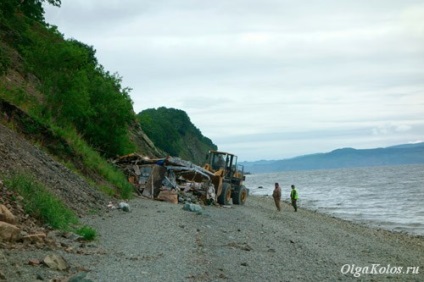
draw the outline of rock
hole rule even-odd
[[[130,211],[130,207],[128,203],[124,202],[120,202],[122,203],[119,203],[118,208],[124,210],[122,211],[128,212]]]
[[[77,241],[81,239],[83,237],[75,233],[71,232],[66,232],[62,234],[62,237],[72,241]]]
[[[187,203],[185,205],[184,203],[183,209],[188,211],[195,212],[200,212],[202,211],[202,207],[200,205]]]
[[[107,208],[112,210],[117,208],[116,207],[111,201],[110,201],[108,205],[107,204]]]
[[[40,260],[36,259],[31,259],[28,261],[28,265],[35,266],[40,264],[41,263]]]
[[[20,236],[21,238],[29,235],[28,232],[21,230],[20,232]]]
[[[15,224],[16,222],[16,218],[9,210],[5,205],[1,204],[0,205],[0,221],[12,224]]]
[[[30,244],[39,243],[44,243],[46,238],[46,234],[44,233],[36,233],[38,234],[34,234],[28,235],[23,237],[22,240],[25,243],[32,243]]]
[[[53,230],[46,233],[46,240],[49,240],[54,241],[58,239],[56,238],[62,237],[62,232],[57,230]]]
[[[51,254],[51,255],[46,256],[43,261],[49,268],[57,270],[66,270],[70,267],[69,266],[65,259],[61,256],[55,254]]]
[[[0,241],[4,241],[13,242],[19,239],[20,229],[17,227],[11,224],[5,222],[1,222],[0,220]]]
[[[3,272],[0,271],[0,280],[7,280],[5,274],[4,276]]]

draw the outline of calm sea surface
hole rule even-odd
[[[299,207],[314,210],[352,221],[359,222],[395,231],[401,231],[416,235],[424,235],[424,165],[402,165],[400,166],[389,166],[326,170],[298,171],[246,175],[245,185],[250,189],[250,194],[261,195],[271,195],[275,182],[279,182],[282,188],[283,200],[288,202],[291,184],[295,184],[299,193]]]

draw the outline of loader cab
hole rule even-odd
[[[243,181],[244,179],[244,167],[237,164],[237,156],[233,154],[228,153],[219,151],[209,151],[209,153],[207,156],[207,164],[211,167],[213,171],[217,171],[220,169],[224,169],[224,177],[228,179],[237,178]]]
[[[237,161],[237,157],[233,155],[224,152],[214,151],[210,151],[208,155],[206,156],[207,158],[207,162],[214,171],[216,171],[220,169],[224,169],[226,171],[231,169],[231,167],[235,165],[234,162],[236,163]]]
[[[243,205],[247,198],[249,191],[242,183],[245,179],[244,172],[244,168],[242,165],[238,165],[236,155],[219,151],[210,151],[206,157],[206,163],[204,168],[216,174],[219,179],[216,183],[214,183],[216,191],[218,204],[227,205],[232,201],[235,204]]]

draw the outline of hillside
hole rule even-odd
[[[209,150],[217,150],[217,146],[208,138],[203,136],[200,130],[194,125],[193,125],[188,116],[183,110],[161,107],[157,109],[148,109],[141,112],[137,115],[137,117],[143,129],[156,146],[171,156],[178,156],[183,159],[191,161],[198,165],[203,165],[205,161],[205,157]]]
[[[60,7],[60,1],[53,0],[43,1],[23,1],[5,0],[0,2],[0,109],[1,115],[0,122],[51,155],[59,161],[71,166],[73,170],[98,184],[122,192],[123,181],[124,177],[111,176],[107,162],[110,158],[135,152],[150,157],[162,157],[168,154],[195,162],[199,162],[200,156],[204,156],[207,149],[216,147],[208,138],[204,137],[183,112],[167,121],[169,125],[184,124],[183,136],[174,138],[179,148],[155,145],[160,139],[153,141],[149,138],[133,109],[133,102],[129,94],[132,89],[121,84],[122,78],[117,74],[104,69],[96,57],[96,51],[93,46],[89,46],[75,39],[65,39],[56,27],[45,22],[42,2]],[[165,140],[169,139],[170,129],[156,125],[155,129]],[[153,120],[153,124],[163,124],[164,118],[158,117],[158,121]],[[5,172],[0,171],[0,176]]]
[[[385,148],[365,149],[342,148],[326,153],[321,153],[301,156],[289,159],[268,161],[248,162],[244,162],[245,170],[254,173],[274,172],[298,170],[330,169],[354,167],[380,166],[387,165],[419,164],[424,162],[424,143],[418,143],[416,144],[404,144]]]

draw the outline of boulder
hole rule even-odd
[[[35,234],[27,235],[21,238],[24,243],[29,243],[33,244],[38,243],[44,243],[46,238],[46,234],[44,233],[39,233]]]
[[[18,240],[20,232],[20,229],[14,225],[4,222],[0,221],[0,241],[14,242],[14,241]]]
[[[63,270],[67,270],[69,267],[69,266],[65,259],[61,256],[55,254],[51,254],[51,255],[46,256],[43,261],[45,265],[52,269],[63,271]]]
[[[12,224],[15,224],[16,222],[16,218],[9,210],[5,205],[1,204],[0,205],[0,221]]]
[[[130,207],[128,203],[124,202],[120,202],[118,206],[118,209],[120,209],[126,212],[129,212],[130,211]]]
[[[40,265],[41,261],[40,263],[40,260],[36,259],[31,259],[28,261],[28,265],[35,266]]]
[[[196,212],[200,213],[202,211],[202,207],[201,206],[196,204],[186,203],[185,205],[184,203],[183,209],[187,211]]]

